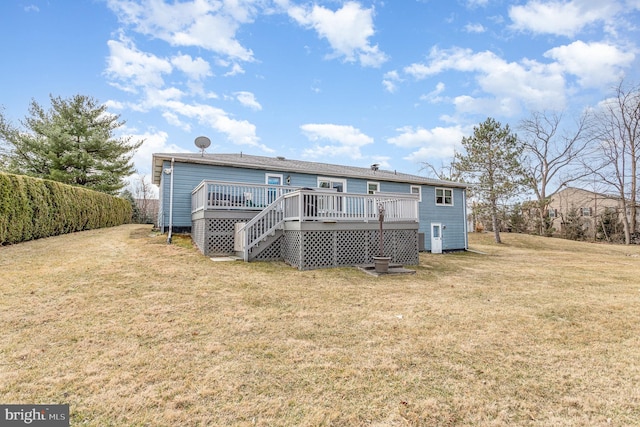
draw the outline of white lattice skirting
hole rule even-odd
[[[275,240],[266,247],[261,247],[260,252],[250,257],[254,260],[282,260],[301,270],[307,270],[321,268],[359,265],[373,262],[373,256],[379,255],[379,231],[377,223],[303,223],[296,222],[287,224],[281,237]],[[192,230],[193,240],[204,255],[208,256],[234,253],[234,223],[246,221],[241,218],[201,218],[193,221]],[[394,223],[385,225],[384,233],[384,255],[392,257],[392,262],[407,265],[419,265],[418,223]]]

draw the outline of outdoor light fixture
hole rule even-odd
[[[290,185],[291,181],[291,178],[289,174],[286,178],[286,184],[289,185]]]

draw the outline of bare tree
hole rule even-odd
[[[460,170],[456,167],[455,158],[455,152],[453,157],[450,162],[446,163],[443,160],[438,168],[434,164],[427,162],[422,162],[421,171],[426,171],[428,175],[436,178],[440,180],[444,180],[457,182],[461,182],[462,178]]]
[[[602,163],[602,169],[596,172],[601,180],[614,188],[620,197],[622,217],[626,244],[630,244],[632,236],[636,231],[638,163],[640,155],[640,86],[628,88],[621,81],[615,90],[615,96],[602,102],[602,110],[598,115],[598,136],[600,141],[599,152]]]
[[[141,215],[140,222],[146,223],[154,220],[153,215],[153,203],[156,203],[155,193],[151,183],[147,179],[147,175],[141,175],[133,182],[131,184],[133,191],[133,196],[137,205]]]
[[[538,234],[548,236],[551,232],[551,222],[549,218],[548,207],[553,195],[569,184],[591,174],[591,170],[579,167],[583,162],[583,158],[593,146],[593,134],[589,132],[589,117],[585,114],[578,119],[571,131],[563,128],[563,115],[558,113],[540,112],[533,112],[530,117],[521,121],[519,125],[520,134],[525,152],[525,162],[524,166],[527,186],[534,192],[537,201],[538,221]]]

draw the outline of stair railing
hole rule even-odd
[[[257,215],[249,221],[237,231],[243,239],[243,260],[248,262],[250,250],[265,238],[274,233],[277,229],[282,229],[282,225],[284,221],[284,205],[285,195],[283,193]]]

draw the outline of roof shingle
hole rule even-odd
[[[369,179],[379,181],[385,181],[467,188],[467,184],[456,182],[446,181],[414,175],[379,169],[367,168],[287,159],[283,157],[272,157],[249,155],[241,153],[221,154],[177,153],[155,153],[153,157],[153,182],[159,184],[163,161],[174,159],[179,162],[205,164],[268,170],[304,173],[337,177],[343,177]]]

